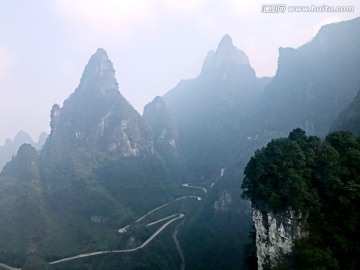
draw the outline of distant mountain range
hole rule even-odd
[[[33,145],[36,149],[40,150],[43,146],[45,143],[47,136],[46,132],[41,133],[39,137],[37,142],[33,141],[30,135],[23,131],[19,131],[15,136],[13,140],[9,139],[9,138],[5,141],[4,145],[0,146],[0,171],[6,163],[6,162],[10,161],[12,157],[16,154],[20,146],[25,143]]]
[[[62,105],[55,104],[51,110],[51,131],[42,149],[34,149],[31,139],[17,139],[11,144],[9,140],[5,145],[15,145],[15,141],[25,142],[11,161],[5,165],[0,175],[0,236],[0,262],[14,266],[34,269],[57,269],[180,269],[243,269],[242,253],[252,226],[250,203],[239,198],[244,167],[256,149],[265,145],[270,139],[285,135],[294,128],[299,127],[311,134],[323,136],[332,129],[346,129],[359,133],[358,91],[360,86],[360,17],[354,20],[324,26],[310,42],[297,49],[283,48],[279,50],[278,70],[274,78],[258,78],[245,53],[234,46],[229,35],[223,37],[216,50],[208,53],[200,73],[196,78],[181,82],[162,97],[157,97],[145,107],[142,117],[120,93],[112,62],[104,49],[98,49],[86,65],[78,86]],[[102,255],[56,264],[52,263],[65,258],[99,251],[107,251]],[[175,218],[174,222],[167,227],[166,222]]]

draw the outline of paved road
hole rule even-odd
[[[154,225],[163,221],[167,220],[176,216],[178,215],[176,214],[172,214],[174,215],[168,216],[166,217],[150,223],[146,224],[147,227]]]
[[[201,200],[201,197],[197,196],[186,196],[178,198],[173,201],[162,205],[151,210],[136,220],[135,222],[139,222],[148,216],[152,213],[168,205],[173,203],[175,201],[184,200],[182,199],[191,198],[196,198],[197,200]]]
[[[181,185],[184,187],[192,188],[201,189],[203,191],[205,192],[203,193],[207,193],[207,189],[203,187],[199,186],[193,186],[188,184],[190,183],[186,183]]]
[[[52,265],[56,264],[73,260],[89,257],[105,254],[114,253],[124,253],[133,252],[143,248],[148,244],[159,234],[169,225],[173,222],[184,217],[184,214],[178,214],[178,217],[174,218],[170,220],[164,224],[152,235],[144,242],[139,246],[135,248],[130,249],[116,250],[104,251],[100,251],[82,254],[75,256],[62,259],[51,262],[48,263]]]
[[[179,242],[177,238],[178,229],[183,223],[183,222],[179,224],[178,224],[175,229],[172,235],[174,241],[179,254],[181,259],[180,270],[185,270],[186,266],[185,259],[185,257],[182,250]]]
[[[169,225],[173,222],[184,217],[184,214],[176,214],[159,220],[148,224],[147,226],[150,226],[173,217],[175,217],[164,224],[152,235],[144,242],[138,247],[132,249],[116,250],[100,251],[82,254],[75,256],[61,259],[54,261],[48,263],[50,264],[56,264],[64,262],[78,259],[83,258],[95,256],[103,254],[116,253],[121,253],[132,252],[140,249],[144,247],[148,244],[160,233]],[[135,221],[136,223],[141,221],[152,213],[176,201],[177,201],[189,198],[195,198],[198,200],[202,200],[202,198],[198,196],[185,196],[176,199],[173,201],[160,206],[153,209],[148,212]],[[0,267],[2,267],[8,270],[21,270],[21,268],[16,268],[0,263]],[[118,230],[119,233],[127,232],[126,231],[130,224]]]
[[[10,270],[21,270],[21,268],[15,268],[2,263],[0,263],[0,268],[4,268]]]

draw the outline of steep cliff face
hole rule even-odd
[[[169,151],[176,151],[177,147],[178,131],[176,126],[168,111],[168,109],[164,101],[161,97],[157,96],[152,102],[147,104],[144,109],[143,117],[150,126],[153,132],[154,136],[154,143],[156,147],[163,150],[167,149]]]
[[[305,227],[307,216],[300,212],[297,213],[289,208],[289,209],[276,214],[271,211],[263,211],[253,207],[253,220],[256,231],[256,242],[258,265],[258,269],[263,269],[264,262],[272,265],[276,264],[276,260],[280,258],[281,255],[291,253],[293,246],[293,241],[307,235],[304,227]]]
[[[215,211],[224,212],[231,210],[232,200],[233,202],[232,193],[226,190],[219,192],[218,198],[214,203],[214,209]]]
[[[157,96],[154,100],[146,105],[143,114],[143,118],[148,125],[150,126],[153,136],[154,147],[159,155],[159,157],[165,165],[171,174],[171,178],[176,181],[183,181],[189,178],[185,176],[185,161],[178,148],[178,129],[168,110],[167,105],[161,97]]]

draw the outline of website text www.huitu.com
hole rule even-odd
[[[261,8],[261,12],[264,13],[286,13],[284,12],[293,13],[299,13],[314,12],[323,13],[330,12],[328,13],[343,12],[354,12],[355,9],[354,6],[341,6],[319,5],[321,6],[315,5],[293,6],[288,6],[284,4],[264,4]]]

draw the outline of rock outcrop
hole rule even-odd
[[[157,148],[163,149],[167,149],[170,151],[176,151],[177,147],[176,148],[178,137],[178,131],[176,126],[168,111],[167,107],[164,101],[161,97],[157,96],[152,102],[147,104],[144,109],[143,117],[150,126],[154,134],[154,143]]]
[[[219,193],[218,198],[214,203],[214,209],[215,211],[224,212],[231,210],[232,201],[233,201],[232,195],[231,192],[224,190]]]
[[[258,265],[258,269],[262,270],[265,263],[269,263],[271,265],[276,265],[278,259],[283,255],[290,253],[293,247],[293,241],[307,235],[305,228],[305,225],[307,220],[307,216],[300,212],[296,213],[294,210],[288,209],[279,213],[275,213],[271,211],[263,211],[253,207],[253,220],[256,231],[256,244]]]
[[[153,136],[154,147],[162,161],[166,166],[171,174],[171,178],[177,181],[182,181],[187,178],[184,173],[185,171],[185,160],[178,148],[178,137],[179,139],[178,129],[168,110],[167,105],[161,97],[157,96],[154,100],[146,105],[144,109],[143,118],[148,125],[150,126]]]

